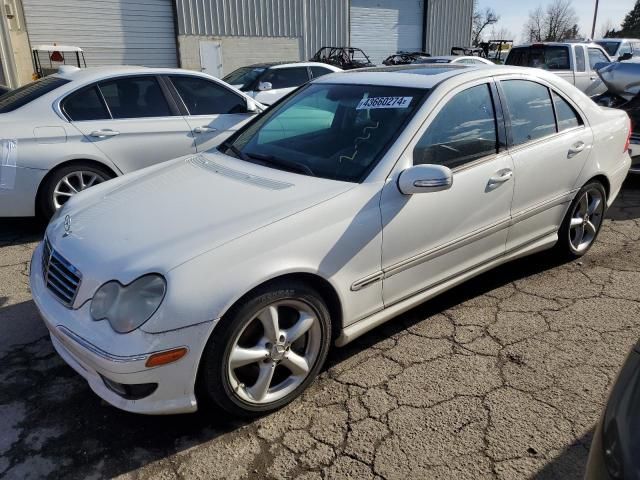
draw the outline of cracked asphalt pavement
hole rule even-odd
[[[630,178],[608,216],[596,245],[582,260],[559,265],[544,254],[526,258],[489,272],[397,318],[342,349],[334,349],[321,376],[301,398],[279,412],[251,422],[237,421],[216,410],[181,416],[149,417],[120,412],[94,396],[84,381],[56,355],[28,291],[29,258],[44,229],[31,220],[0,220],[0,478],[84,478],[163,479],[184,478],[231,479],[254,478],[295,479],[348,478],[361,479],[456,478],[582,478],[593,430],[613,381],[629,349],[640,337],[640,178]]]

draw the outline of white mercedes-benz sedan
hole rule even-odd
[[[188,412],[209,401],[236,415],[255,415],[278,409],[298,396],[320,371],[331,344],[344,345],[365,332],[441,292],[509,260],[552,247],[563,256],[578,257],[586,253],[597,237],[606,209],[614,201],[629,168],[628,141],[631,121],[623,111],[601,108],[574,87],[549,72],[511,67],[416,66],[379,68],[327,75],[313,81],[247,124],[214,151],[179,158],[99,185],[70,199],[54,216],[33,256],[30,277],[31,291],[59,354],[86,379],[98,396],[124,410],[145,413]]]
[[[32,216],[38,213],[47,219],[75,193],[114,177],[181,156],[214,148],[263,108],[258,102],[227,84],[206,74],[184,70],[135,67],[102,67],[82,69],[66,66],[56,74],[0,95],[0,217]]]

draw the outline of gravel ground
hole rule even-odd
[[[27,275],[31,253],[44,229],[31,220],[0,220],[0,478],[91,478],[114,477],[138,479],[205,478],[209,479],[272,478],[398,478],[581,478],[593,430],[609,389],[630,347],[640,336],[640,178],[631,178],[609,214],[596,245],[582,260],[557,266],[545,254],[527,258],[485,274],[390,322],[344,348],[334,350],[323,373],[302,398],[277,413],[249,423],[235,421],[216,411],[177,416],[145,417],[118,411],[98,399],[79,376],[62,362],[55,353],[30,296]]]

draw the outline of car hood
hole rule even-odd
[[[265,167],[235,159],[217,152],[197,155],[171,161],[106,183],[77,195],[49,225],[47,235],[54,248],[84,274],[90,272],[104,280],[114,278],[125,284],[142,274],[150,272],[165,272],[197,256],[279,220],[302,211],[353,188],[354,184],[311,177]]]

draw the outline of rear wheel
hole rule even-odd
[[[564,219],[559,232],[559,240],[556,246],[556,251],[566,258],[578,258],[585,254],[592,246],[601,228],[606,208],[606,192],[601,182],[593,181],[582,187],[574,199]]]
[[[74,195],[86,189],[113,178],[113,174],[108,169],[94,164],[86,163],[74,163],[74,164],[63,167],[55,171],[46,179],[41,191],[39,201],[39,208],[40,212],[46,219],[50,218],[57,209],[61,207]]]
[[[295,399],[313,380],[325,361],[329,348],[331,336],[331,326],[328,310],[321,296],[314,290],[304,284],[296,282],[282,282],[257,291],[225,315],[216,329],[206,348],[200,373],[201,393],[230,413],[240,416],[254,416],[274,411]]]

